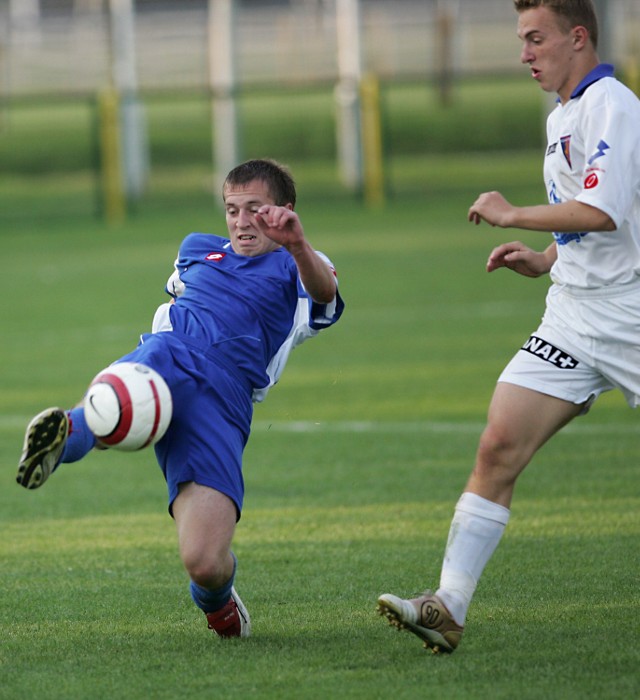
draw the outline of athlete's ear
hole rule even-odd
[[[572,29],[572,42],[575,49],[582,49],[588,43],[589,39],[589,32],[584,26],[578,25]]]

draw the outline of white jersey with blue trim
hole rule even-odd
[[[559,104],[547,120],[548,143],[544,167],[544,176],[550,203],[559,203],[574,199],[605,212],[617,226],[615,231],[599,232],[554,233],[559,255],[549,274],[556,284],[588,289],[614,285],[623,285],[637,280],[640,273],[640,102],[634,93],[613,77],[613,66],[601,64],[584,78],[565,105]]]
[[[170,331],[191,337],[204,347],[209,347],[222,354],[238,368],[253,387],[253,401],[263,401],[269,389],[278,381],[292,349],[340,319],[344,305],[339,293],[331,304],[318,304],[311,299],[301,283],[293,257],[283,248],[258,256],[242,256],[234,252],[228,239],[210,234],[194,233],[187,236],[181,244],[174,271],[167,283],[166,290],[173,298],[172,302],[161,305],[154,316],[152,333]],[[316,252],[335,273],[332,263],[321,253]]]

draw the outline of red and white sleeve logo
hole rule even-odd
[[[222,260],[226,255],[226,253],[217,252],[213,252],[208,254],[205,258],[205,260],[209,261],[218,262]]]
[[[585,178],[584,183],[584,189],[592,189],[596,187],[599,183],[599,179],[596,173],[592,172]]]

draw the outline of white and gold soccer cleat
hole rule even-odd
[[[456,649],[462,636],[463,628],[455,622],[442,601],[431,591],[425,591],[423,595],[414,599],[405,600],[391,594],[384,594],[379,597],[377,605],[377,610],[379,614],[386,617],[390,624],[398,629],[406,629],[419,637],[424,643],[425,648],[431,649],[435,653],[443,652],[450,653]]]

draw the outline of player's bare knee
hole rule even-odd
[[[191,580],[198,585],[210,590],[214,590],[224,585],[229,579],[232,574],[221,562],[200,560],[193,560],[189,561],[183,561],[184,565]]]
[[[502,478],[506,480],[514,480],[526,464],[530,456],[526,446],[510,431],[504,430],[497,426],[488,426],[481,437],[478,448],[474,473],[481,476],[490,476],[494,478]]]
[[[515,448],[515,442],[508,432],[504,431],[497,427],[491,426],[487,426],[480,439],[478,449],[478,462],[487,465],[498,465],[506,460],[509,454],[513,452]]]

